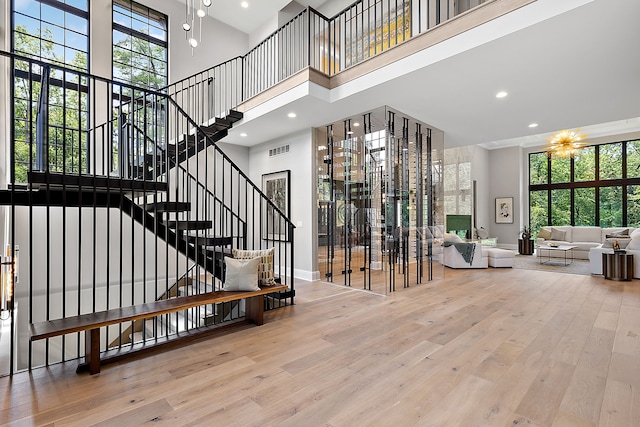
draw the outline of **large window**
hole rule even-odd
[[[550,156],[543,152],[529,154],[529,209],[530,225],[535,233],[543,225],[576,225],[580,226],[597,225],[604,227],[640,225],[640,140],[618,142],[586,147],[577,151],[573,157],[565,158]]]
[[[113,7],[113,76],[114,80],[143,88],[157,90],[166,86],[168,79],[167,52],[167,16],[139,4],[126,0],[115,0]]]
[[[27,182],[27,172],[34,164],[36,156],[36,146],[48,147],[47,163],[40,166],[52,171],[74,173],[87,172],[87,138],[88,120],[87,85],[86,78],[73,70],[88,72],[89,21],[88,0],[22,0],[13,2],[12,51],[20,55],[69,69],[51,68],[48,102],[49,109],[47,146],[42,140],[38,143],[35,124],[40,93],[40,80],[44,72],[43,67],[19,60],[15,62],[15,76],[13,90],[14,108],[15,182]]]

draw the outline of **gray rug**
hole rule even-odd
[[[590,275],[589,266],[589,261],[587,260],[575,259],[572,263],[565,266],[563,264],[563,259],[558,259],[554,260],[553,257],[551,262],[546,264],[540,264],[538,258],[534,255],[522,255],[516,254],[514,261],[514,268],[533,270],[551,271],[555,272],[573,274]]]

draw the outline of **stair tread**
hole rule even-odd
[[[192,205],[188,202],[157,202],[153,203],[147,203],[147,212],[183,212],[190,211]]]
[[[169,228],[181,230],[186,230],[207,229],[212,228],[213,222],[209,220],[171,220],[166,222],[166,224]]]
[[[188,234],[187,238],[190,243],[196,243],[201,246],[227,246],[232,245],[233,237],[229,236],[201,235]]]
[[[67,174],[48,172],[30,171],[28,174],[29,183],[32,188],[63,187],[68,189],[85,187],[100,191],[149,192],[165,191],[169,190],[166,182],[132,179],[100,175],[89,175]]]

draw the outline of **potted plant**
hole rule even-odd
[[[521,228],[520,233],[521,238],[518,242],[518,250],[521,255],[533,255],[533,242],[531,239],[531,230],[529,226],[526,225]]]

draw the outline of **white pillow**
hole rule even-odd
[[[226,271],[226,277],[222,289],[224,291],[255,291],[260,290],[258,283],[258,266],[261,261],[260,257],[246,260],[242,260],[225,257]]]
[[[259,285],[266,285],[271,286],[275,284],[274,273],[274,248],[262,250],[246,250],[232,249],[233,259],[252,259],[258,256],[261,260],[258,266],[258,281]]]
[[[640,237],[640,228],[636,228],[632,233],[631,231],[630,237],[634,238],[639,237]]]
[[[627,250],[640,250],[640,233],[636,233],[638,234],[632,234],[631,239],[627,246],[626,247]]]

